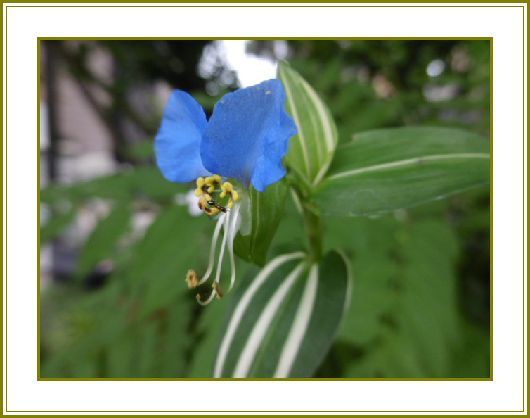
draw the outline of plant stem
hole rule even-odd
[[[302,209],[306,234],[308,241],[308,252],[311,261],[318,262],[322,255],[322,226],[320,217],[314,207],[307,201],[302,201]]]

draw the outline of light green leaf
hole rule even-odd
[[[351,281],[349,270],[346,260],[336,252],[331,252],[318,264],[309,264],[303,253],[290,253],[275,258],[262,269],[257,276],[238,288],[234,298],[234,305],[223,333],[214,367],[214,377],[272,377],[279,378],[312,376],[330,347],[348,303],[349,288]]]
[[[400,208],[405,208],[440,198],[474,187],[488,184],[490,166],[489,143],[478,135],[463,130],[443,128],[396,128],[378,130],[357,134],[350,143],[338,148],[335,159],[328,175],[318,188],[315,199],[324,215],[351,216],[376,214]]]
[[[244,235],[238,234],[234,242],[234,250],[239,257],[262,266],[265,262],[268,249],[275,234],[284,210],[285,200],[287,192],[287,188],[283,180],[267,187],[265,191],[260,193],[253,188],[249,191],[251,218],[251,229],[249,235]]]
[[[286,62],[280,62],[278,69],[278,77],[282,82],[285,89],[287,101],[287,111],[292,117],[298,128],[298,134],[290,140],[289,150],[285,160],[286,165],[296,172],[299,178],[303,180],[307,187],[311,188],[315,186],[321,181],[330,165],[337,143],[337,132],[335,124],[328,109],[311,86],[295,71]]]

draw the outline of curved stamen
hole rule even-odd
[[[200,285],[207,281],[211,273],[212,273],[214,261],[216,245],[218,240],[221,228],[227,215],[225,214],[221,214],[217,222],[212,239],[207,270],[204,275],[199,282],[198,285]]]

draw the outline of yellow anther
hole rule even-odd
[[[186,276],[186,282],[189,289],[192,289],[198,286],[199,281],[197,275],[195,271],[190,269],[187,273]]]
[[[213,175],[209,177],[206,177],[205,180],[205,184],[210,185],[216,186],[216,185],[220,184],[221,180],[221,177],[218,175]]]
[[[200,197],[203,193],[202,189],[200,188],[196,188],[194,192],[195,196]]]
[[[199,177],[196,179],[196,183],[197,189],[200,189],[205,183],[205,179],[203,177]]]
[[[227,204],[227,206],[230,210],[233,206],[233,201],[234,200],[230,199]]]
[[[233,186],[230,182],[226,182],[221,185],[221,190],[226,193],[234,191],[233,190]]]
[[[215,187],[214,185],[210,185],[208,188],[208,193],[210,193],[210,194],[214,192],[215,191]]]
[[[221,199],[225,197],[226,196],[226,192],[224,191],[222,191],[219,196]]]
[[[231,194],[232,196],[232,198],[234,202],[239,200],[239,195],[237,191],[233,190]]]

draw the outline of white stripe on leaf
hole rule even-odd
[[[305,286],[304,291],[288,336],[285,344],[281,353],[278,365],[274,375],[275,378],[284,378],[289,376],[303,340],[308,328],[309,322],[312,315],[316,299],[318,286],[318,265],[316,264],[311,267],[308,279]]]
[[[306,147],[306,142],[298,113],[297,108],[290,85],[290,83],[294,83],[290,75],[286,75],[283,80],[287,98],[292,115],[298,129],[298,134],[297,132],[298,139],[301,149],[307,177],[310,177],[310,164],[308,154]]]
[[[349,177],[353,177],[357,175],[371,172],[412,165],[418,165],[423,162],[434,161],[439,161],[455,159],[488,159],[490,158],[489,154],[481,153],[462,153],[460,154],[430,155],[421,157],[403,160],[360,168],[338,173],[328,177],[328,180],[334,180]]]
[[[330,114],[324,106],[321,100],[313,89],[308,83],[303,80],[302,85],[313,103],[317,111],[323,127],[324,133],[323,137],[328,153],[332,153],[336,145],[336,141],[334,137],[333,129],[330,122]]]

